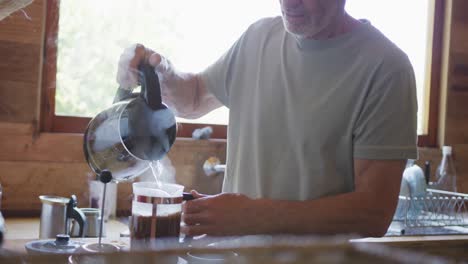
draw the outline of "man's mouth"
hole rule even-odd
[[[305,13],[303,12],[285,11],[284,10],[283,14],[287,20],[291,23],[296,24],[294,23],[299,23],[303,21],[305,17]]]
[[[304,16],[304,13],[302,12],[284,12],[286,16],[295,17],[300,17]]]

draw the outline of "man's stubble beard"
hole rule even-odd
[[[319,16],[311,15],[306,12],[307,16],[305,20],[302,24],[294,24],[289,22],[285,14],[283,14],[282,18],[285,29],[290,33],[294,35],[299,38],[305,38],[316,39],[327,38],[327,35],[334,33],[338,24],[343,23],[346,13],[344,7],[347,0],[332,0],[338,2],[333,13],[323,13]],[[331,0],[327,0],[328,1],[333,1]]]
[[[290,33],[294,35],[299,38],[312,38],[321,32],[325,29],[327,25],[322,24],[321,21],[324,18],[318,18],[308,17],[305,23],[299,24],[293,24],[287,21],[287,18],[283,17],[283,22],[286,30]]]

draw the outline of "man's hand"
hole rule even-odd
[[[176,116],[191,119],[198,118],[222,105],[211,92],[209,92],[199,74],[185,73],[176,71],[170,61],[158,53],[140,44],[136,44],[124,50],[121,56],[118,64],[117,81],[122,89],[131,89],[138,86],[138,66],[142,64],[148,64],[154,67],[155,71],[158,75],[160,83],[162,100],[175,114]]]
[[[258,233],[258,219],[256,216],[255,201],[242,194],[224,193],[211,196],[199,194],[197,191],[191,191],[196,199],[184,203],[182,219],[186,225],[181,227],[181,231],[187,235],[194,236],[205,234],[215,236],[220,236],[237,235]]]
[[[262,199],[253,200],[243,195],[227,193],[211,196],[201,195],[196,192],[192,192],[197,199],[185,203],[183,207],[183,214],[182,219],[186,222],[187,226],[182,227],[182,232],[188,235],[193,236],[205,234],[210,235],[235,235],[277,233],[330,235],[339,234],[357,234],[361,236],[383,236],[391,221],[397,202],[400,183],[405,161],[401,160],[355,160],[355,191],[313,200],[301,201],[293,201]]]
[[[125,49],[123,53],[121,54],[118,65],[117,81],[122,88],[133,88],[138,86],[138,66],[141,64],[149,64],[155,68],[158,72],[162,72],[166,71],[169,66],[163,57],[159,54],[146,47],[141,44],[135,44]]]

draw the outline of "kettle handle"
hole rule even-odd
[[[84,232],[86,224],[86,219],[84,214],[80,209],[76,207],[77,205],[77,200],[75,195],[72,195],[69,202],[67,206],[67,210],[66,214],[67,220],[67,222],[69,218],[73,219],[78,223],[79,227],[79,232],[78,237],[84,237]],[[66,228],[68,228],[68,224],[67,223]],[[66,233],[67,235],[68,233],[68,229]]]
[[[114,98],[113,103],[116,103],[121,101],[135,98],[140,96],[152,110],[157,110],[165,108],[162,104],[162,100],[159,79],[155,71],[154,67],[148,64],[142,64],[138,67],[139,81],[141,88],[141,93],[133,93],[133,89],[127,89],[119,87]]]
[[[183,192],[183,200],[186,201],[194,200],[195,198],[191,193]]]
[[[148,106],[154,111],[165,108],[162,104],[162,100],[159,79],[155,71],[154,67],[148,64],[140,64],[138,68],[139,70],[139,79],[141,86],[141,91],[140,95],[145,101]]]

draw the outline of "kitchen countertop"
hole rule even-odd
[[[350,243],[378,243],[390,246],[418,251],[440,256],[446,256],[459,259],[468,260],[468,235],[420,235],[416,236],[397,236],[377,238],[370,238],[350,239]],[[6,226],[5,242],[3,246],[4,249],[20,253],[25,253],[24,243],[38,239],[39,227],[39,218],[5,218]],[[116,219],[107,221],[105,229],[107,234],[103,241],[124,245],[129,243],[128,237],[121,237],[120,234],[127,232],[128,229],[126,225]],[[86,243],[97,242],[97,238],[85,238],[80,240]]]
[[[40,218],[8,218],[4,220],[6,229],[3,248],[9,250],[21,253],[25,253],[26,251],[24,247],[25,243],[30,241],[39,239],[39,234]],[[126,225],[119,221],[114,219],[111,219],[105,223],[104,229],[106,233],[106,238],[105,236],[104,241],[109,242],[117,242],[121,239],[119,234],[128,230]],[[80,240],[87,242],[93,242],[97,241],[97,238],[85,238]]]

